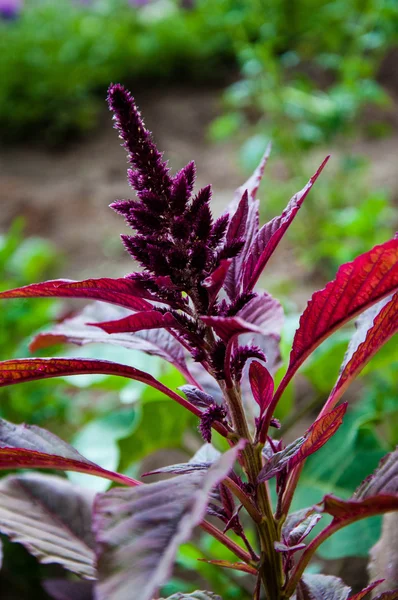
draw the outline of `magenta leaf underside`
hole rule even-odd
[[[95,544],[91,529],[91,515],[94,492],[80,489],[66,480],[59,477],[37,474],[11,475],[0,480],[0,532],[12,540],[21,544],[43,564],[55,563],[60,564],[67,570],[87,579],[96,579],[95,556]]]
[[[116,333],[110,334],[106,333],[99,328],[87,324],[108,320],[116,321],[132,314],[125,309],[115,306],[106,305],[98,302],[87,306],[82,312],[55,325],[48,331],[36,335],[29,348],[33,351],[60,343],[70,343],[81,346],[91,343],[104,343],[121,346],[133,350],[139,350],[151,356],[157,356],[165,360],[177,368],[181,373],[186,374],[187,370],[183,348],[171,334],[164,329],[145,330],[132,333]]]
[[[234,464],[241,446],[237,446],[224,454],[206,471],[177,476],[173,479],[152,484],[139,486],[133,489],[114,489],[97,497],[94,512],[94,527],[98,548],[98,560],[99,582],[97,586],[97,600],[125,600],[132,589],[140,589],[140,600],[151,600],[159,587],[168,578],[179,545],[189,539],[195,526],[201,522],[205,514],[211,490],[227,476]]]
[[[334,576],[317,574],[304,574],[298,585],[297,596],[301,600],[347,600],[349,596],[351,589],[350,587],[346,586],[340,578]]]

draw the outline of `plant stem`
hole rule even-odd
[[[240,438],[247,440],[247,444],[242,451],[243,463],[248,480],[257,491],[257,500],[259,511],[262,516],[262,520],[256,524],[261,546],[260,568],[259,572],[269,600],[279,600],[283,583],[282,564],[281,555],[275,551],[274,542],[278,540],[278,528],[273,516],[271,504],[265,484],[258,484],[258,476],[262,468],[262,460],[261,455],[262,445],[253,443],[244,412],[240,395],[236,387],[227,387],[224,382],[219,382],[230,412],[233,428]]]

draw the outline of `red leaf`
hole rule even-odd
[[[146,311],[138,312],[118,320],[96,323],[88,323],[88,325],[97,327],[109,334],[122,333],[132,333],[140,331],[161,328],[181,328],[181,326],[175,318],[169,313],[163,314],[155,310],[150,310]]]
[[[297,213],[308,193],[320,174],[327,162],[329,158],[327,156],[315,174],[301,191],[294,195],[281,215],[273,219],[262,227],[256,236],[250,248],[250,252],[244,266],[243,285],[244,292],[251,291],[259,278],[266,264]]]
[[[375,581],[369,585],[361,591],[349,597],[348,600],[361,600],[371,591],[379,585],[385,580],[381,579],[376,581]]]
[[[228,561],[224,560],[215,560],[197,559],[201,562],[204,562],[212,565],[224,568],[230,569],[247,573],[253,575],[257,575],[258,571],[254,568],[242,562],[232,563]]]
[[[398,240],[393,239],[359,256],[355,260],[340,267],[334,280],[328,283],[325,288],[314,293],[300,319],[299,329],[295,333],[288,372],[285,377],[288,381],[293,374],[312,351],[325,339],[345,323],[386,296],[394,292],[398,287]]]
[[[250,365],[249,372],[249,378],[252,392],[255,400],[260,407],[260,417],[266,410],[272,398],[274,389],[274,382],[272,377],[268,370],[260,363],[254,360]]]
[[[365,311],[358,321],[357,330],[350,342],[338,379],[328,399],[322,412],[327,412],[334,406],[350,384],[378,351],[398,330],[398,292],[390,299],[382,302]]]
[[[13,298],[38,297],[83,298],[100,300],[135,310],[147,310],[152,308],[152,305],[142,298],[151,296],[138,284],[128,279],[122,278],[115,279],[109,278],[102,278],[98,279],[89,279],[81,281],[65,280],[59,279],[26,286],[6,291],[0,293],[0,299]]]
[[[104,360],[86,359],[44,358],[32,358],[30,359],[17,359],[0,362],[0,387],[40,379],[82,374],[103,374],[120,376],[140,381],[157,389],[176,401],[199,417],[202,412],[189,402],[162,384],[149,374],[129,366]]]
[[[305,437],[305,441],[298,452],[291,461],[290,466],[292,468],[312,454],[319,450],[336,432],[342,423],[347,407],[347,403],[344,403],[337,408],[315,421],[308,431]]]
[[[351,499],[347,500],[340,499],[332,495],[325,496],[323,500],[323,506],[320,510],[320,512],[326,513],[334,517],[332,522],[330,528],[335,524],[349,523],[372,516],[398,510],[398,495],[379,494],[360,500]]]
[[[233,317],[223,317],[201,316],[201,320],[207,325],[212,327],[216,333],[223,341],[228,342],[236,336],[241,334],[253,332],[256,333],[262,333],[261,328],[248,322],[237,316]]]
[[[23,425],[15,425],[0,418],[0,469],[19,469],[23,468],[46,469],[81,472],[107,479],[129,486],[138,485],[140,482],[123,475],[104,469],[83,457],[77,450],[50,432],[37,426]]]

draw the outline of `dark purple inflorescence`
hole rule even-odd
[[[123,242],[128,252],[144,269],[143,273],[134,275],[152,292],[157,293],[160,289],[169,291],[169,299],[177,299],[178,293],[185,292],[196,297],[203,310],[207,309],[208,295],[202,283],[210,273],[216,269],[222,259],[234,257],[243,245],[239,242],[225,243],[225,235],[229,220],[226,214],[213,223],[209,202],[211,198],[211,186],[207,186],[194,195],[195,171],[194,162],[190,162],[172,178],[167,165],[153,141],[150,133],[146,128],[132,96],[119,84],[110,86],[108,98],[109,105],[115,116],[116,126],[127,152],[131,167],[128,172],[129,183],[137,192],[137,200],[124,200],[113,203],[111,207],[125,218],[127,222],[135,231],[135,235],[122,235]],[[163,280],[159,286],[159,278],[169,278],[169,285]]]

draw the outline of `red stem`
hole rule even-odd
[[[249,553],[244,550],[237,544],[223,533],[220,530],[210,523],[204,520],[200,525],[201,528],[219,541],[229,549],[233,553],[244,562],[253,566],[253,561]]]

